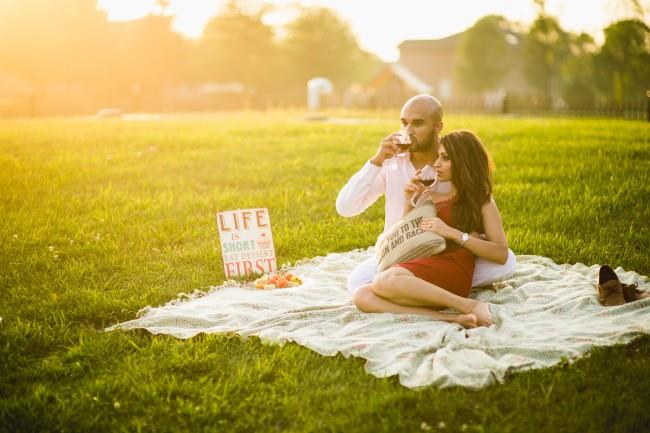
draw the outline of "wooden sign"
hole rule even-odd
[[[217,223],[219,234],[226,278],[239,277],[245,277],[255,273],[271,273],[276,271],[277,266],[268,210],[264,208],[256,209],[241,209],[217,213]]]

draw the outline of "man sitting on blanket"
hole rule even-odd
[[[429,95],[422,94],[414,97],[407,101],[401,111],[402,131],[410,137],[412,143],[406,152],[400,152],[399,143],[400,132],[389,135],[382,140],[376,153],[358,172],[353,175],[339,193],[336,202],[336,209],[341,216],[348,217],[359,215],[374,203],[381,195],[385,195],[385,219],[384,230],[389,228],[402,217],[405,207],[405,197],[404,188],[420,169],[426,165],[433,166],[436,159],[440,133],[443,127],[442,116],[442,107],[437,99]],[[476,266],[472,282],[473,287],[484,286],[506,277],[513,272],[516,262],[513,252],[508,249],[508,260],[502,265],[480,258],[476,258]],[[372,282],[377,272],[377,263],[374,255],[357,266],[348,278],[348,290],[352,295],[357,288]],[[449,182],[436,183],[439,192],[450,188]]]

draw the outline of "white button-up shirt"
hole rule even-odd
[[[389,159],[385,160],[382,167],[378,167],[369,161],[356,173],[349,180],[339,193],[336,202],[336,209],[341,216],[348,217],[359,215],[374,203],[381,195],[385,195],[385,218],[384,231],[394,225],[403,215],[406,199],[404,192],[404,188],[417,171],[410,160],[410,154],[406,152]]]

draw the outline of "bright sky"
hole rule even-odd
[[[273,6],[276,11],[266,19],[267,24],[282,25],[295,16],[295,5],[328,7],[337,11],[340,16],[349,23],[363,48],[376,54],[385,61],[395,61],[398,57],[397,45],[407,39],[436,39],[460,32],[468,28],[481,17],[490,14],[500,14],[512,21],[528,24],[536,17],[536,8],[532,0],[378,0],[371,1],[352,0],[263,0],[263,3]],[[630,13],[629,0],[546,0],[546,9],[552,15],[558,17],[563,28],[575,32],[584,31],[593,35],[598,42],[602,41],[602,29],[612,22]],[[207,21],[216,14],[227,0],[169,0],[168,13],[175,15],[174,28],[188,37],[198,37]],[[157,10],[156,0],[98,0],[99,7],[108,11],[110,20],[126,20],[139,18]],[[641,0],[646,5],[650,0]]]

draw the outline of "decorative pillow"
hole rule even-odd
[[[380,272],[396,264],[418,258],[428,257],[442,252],[446,247],[445,239],[440,235],[430,231],[423,231],[420,227],[423,218],[436,218],[436,210],[434,204],[431,200],[427,200],[417,206],[380,236],[375,246],[378,268]]]

